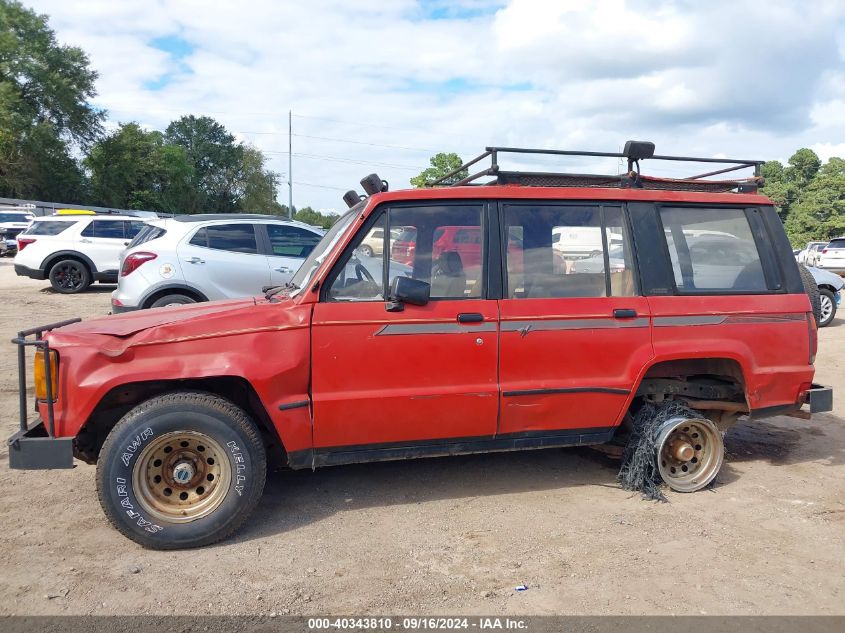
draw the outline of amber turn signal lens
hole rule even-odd
[[[34,379],[36,398],[44,402],[47,398],[47,379],[45,357],[44,349],[37,349],[35,354],[34,369]],[[58,354],[53,350],[49,350],[50,366],[50,370],[52,393],[52,400],[55,401],[57,397],[58,385]]]

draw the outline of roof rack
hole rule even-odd
[[[428,185],[432,187],[453,186],[515,184],[525,186],[564,187],[609,187],[718,192],[736,191],[743,193],[753,193],[762,185],[761,168],[764,161],[756,160],[655,155],[653,143],[642,141],[627,141],[622,152],[601,152],[503,147],[486,147],[485,152]],[[580,174],[561,172],[525,172],[500,170],[499,154],[533,154],[549,156],[569,156],[625,158],[628,163],[628,173],[615,175]],[[660,178],[640,175],[640,160],[646,159],[668,161],[724,164],[729,166],[720,169],[679,179]],[[705,180],[710,177],[747,168],[754,168],[754,177],[730,180]],[[489,157],[492,161],[489,167],[454,182],[454,177]],[[475,181],[485,176],[492,176],[493,180],[481,183]]]

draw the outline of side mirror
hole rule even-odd
[[[391,284],[389,301],[386,308],[389,311],[401,311],[403,303],[420,306],[425,305],[429,302],[430,296],[430,284],[422,281],[402,276],[396,276]]]

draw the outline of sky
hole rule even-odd
[[[60,42],[83,47],[99,75],[94,105],[109,111],[109,127],[134,120],[149,129],[161,129],[183,114],[208,115],[225,125],[238,139],[262,150],[285,183],[279,190],[280,203],[288,200],[288,113],[292,111],[293,205],[342,211],[342,194],[376,171],[393,189],[406,188],[436,152],[454,151],[467,161],[491,145],[619,152],[626,139],[654,141],[660,154],[783,160],[800,147],[811,147],[823,158],[845,155],[845,0],[627,0],[214,0],[23,0],[26,5],[48,16]],[[619,173],[616,159],[552,161],[524,159],[501,164],[515,168]],[[690,176],[690,165],[643,164],[643,173],[661,176]]]

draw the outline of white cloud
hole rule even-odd
[[[200,0],[89,0],[81,4],[57,0],[30,0],[31,7],[48,14],[61,42],[83,46],[100,75],[96,103],[110,110],[112,121],[134,120],[157,129],[183,114],[208,114],[267,153],[275,170],[287,172],[287,111],[294,110],[294,153],[294,180],[338,189],[295,185],[295,204],[340,209],[340,194],[369,172],[377,171],[395,187],[408,186],[408,178],[427,165],[429,154],[440,150],[457,151],[467,158],[491,144],[614,150],[628,138],[655,140],[660,154],[738,155],[742,158],[788,157],[800,145],[841,153],[845,136],[844,3],[836,0],[813,2],[811,11],[803,1],[763,3],[752,0],[725,2],[622,0],[515,0],[493,3],[471,0],[418,3],[411,0],[312,0],[303,3],[267,1],[210,3]],[[159,37],[181,38],[193,49],[178,60],[151,44]],[[679,165],[654,166],[650,172],[680,176]],[[598,169],[616,169],[615,161],[599,161]]]

